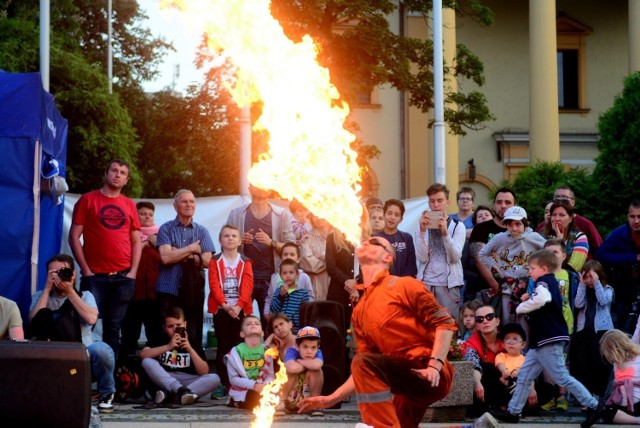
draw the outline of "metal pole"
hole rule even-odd
[[[435,182],[439,183],[446,184],[445,149],[444,97],[443,78],[443,42],[442,19],[442,0],[433,0],[433,33],[434,63],[433,67],[434,71],[434,150],[435,172]]]
[[[249,181],[248,176],[251,165],[251,139],[252,135],[250,105],[248,102],[240,111],[240,160],[239,171],[240,195],[243,196],[249,195]]]
[[[39,17],[40,25],[39,41],[40,45],[39,57],[40,65],[40,70],[43,87],[49,93],[50,81],[50,0],[40,0],[40,13]]]
[[[108,88],[109,94],[112,94],[113,67],[112,40],[112,0],[108,0],[108,18],[107,16],[108,24],[107,22],[108,30],[108,45],[107,50],[108,54],[107,63]]]

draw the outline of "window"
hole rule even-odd
[[[557,59],[558,81],[558,104],[561,113],[578,113],[583,114],[589,111],[587,100],[586,85],[586,38],[592,32],[592,28],[561,14],[557,21]]]

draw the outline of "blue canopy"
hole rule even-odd
[[[4,220],[0,226],[0,259],[2,263],[0,271],[0,294],[17,302],[25,322],[32,294],[38,287],[42,288],[46,279],[46,260],[60,251],[64,204],[56,204],[56,199],[41,191],[41,180],[46,184],[50,178],[57,174],[61,177],[65,177],[68,125],[57,109],[53,96],[43,89],[40,73],[7,73],[0,70],[0,207]]]

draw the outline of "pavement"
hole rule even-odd
[[[103,428],[212,428],[237,428],[250,427],[254,419],[253,414],[248,411],[226,407],[226,400],[203,398],[193,405],[187,406],[157,407],[149,402],[116,404],[114,413],[100,415]],[[291,428],[299,427],[314,428],[354,427],[361,419],[355,402],[343,403],[340,409],[325,410],[324,417],[313,417],[309,415],[288,415],[275,418],[272,427]],[[523,428],[529,426],[540,428],[544,425],[553,425],[553,428],[568,427],[576,427],[586,418],[578,407],[570,407],[568,411],[556,411],[542,412],[538,415],[521,418],[520,424],[505,424],[493,425],[487,423],[475,425],[482,428],[494,426]],[[463,419],[461,420],[432,423],[421,423],[420,427],[441,428],[445,427],[470,428],[474,426],[474,419]]]

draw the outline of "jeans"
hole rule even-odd
[[[115,358],[114,353],[110,346],[103,342],[95,342],[87,348],[89,353],[91,365],[92,377],[94,377],[97,383],[97,387],[101,398],[116,392],[115,391],[114,371],[115,365]]]
[[[133,296],[135,289],[135,279],[126,277],[123,273],[115,275],[95,275],[81,278],[81,289],[90,291],[94,295],[100,316],[102,318],[103,336],[103,341],[108,344],[112,348],[116,358],[118,354],[120,339],[120,331],[122,322],[125,316],[129,302]]]
[[[597,407],[598,402],[582,384],[570,375],[565,365],[563,352],[564,346],[564,342],[554,342],[535,349],[531,348],[526,355],[526,359],[519,372],[516,387],[508,406],[509,413],[516,415],[520,415],[527,401],[531,385],[535,379],[539,376],[542,371],[543,367],[551,379],[560,387],[564,387],[578,400],[581,405],[592,409]]]
[[[203,375],[190,374],[179,371],[167,372],[155,358],[146,358],[142,360],[142,366],[149,377],[153,382],[167,392],[176,393],[180,387],[188,387],[192,392],[201,397],[214,391],[220,384],[220,379],[218,375],[214,373],[210,373]]]

